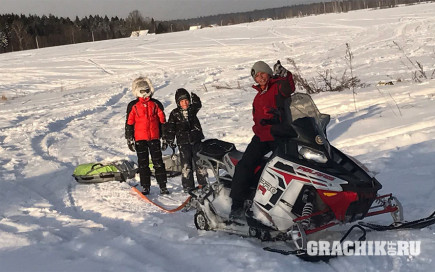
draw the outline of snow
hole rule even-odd
[[[129,151],[123,136],[126,106],[133,97],[130,90],[132,80],[141,75],[149,76],[156,88],[155,98],[163,102],[167,116],[175,106],[174,97],[176,89],[183,87],[200,95],[204,106],[199,115],[206,137],[234,142],[239,150],[244,150],[252,137],[251,105],[254,95],[250,68],[255,61],[263,60],[272,65],[279,58],[288,69],[287,57],[294,59],[304,77],[309,79],[330,68],[339,77],[348,66],[344,58],[348,42],[354,55],[353,72],[368,87],[356,89],[355,106],[352,91],[312,95],[320,111],[331,115],[328,136],[333,145],[367,165],[383,185],[382,193],[394,193],[403,203],[406,219],[410,220],[429,215],[435,208],[435,80],[427,79],[420,83],[412,82],[412,72],[416,70],[406,57],[422,64],[429,78],[435,66],[435,2],[380,10],[366,10],[273,21],[266,21],[189,31],[64,46],[10,53],[0,55],[0,94],[8,99],[0,102],[0,261],[2,271],[287,271],[432,271],[435,246],[433,227],[420,230],[380,233],[368,232],[368,240],[417,240],[422,242],[421,254],[417,257],[399,256],[359,256],[334,259],[327,263],[307,263],[297,258],[264,251],[262,241],[216,232],[197,231],[192,220],[194,212],[166,214],[132,194],[128,184],[116,182],[88,185],[78,184],[70,177],[77,164],[106,160],[136,159],[135,154]],[[169,178],[171,198],[158,196],[158,187],[153,180],[150,198],[169,207],[175,207],[187,197],[182,191],[180,177]],[[339,237],[349,225],[324,231],[327,237]],[[386,214],[366,221],[389,224],[391,219]],[[393,81],[394,86],[375,86],[380,81]]]

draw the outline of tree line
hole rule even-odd
[[[106,16],[103,17],[98,15],[86,17],[80,19],[77,17],[73,20],[52,15],[46,16],[6,14],[0,16],[0,53],[62,45],[127,37],[130,35],[133,30],[147,29],[160,29],[154,25],[157,23],[152,19],[148,20],[143,18],[138,11],[133,11],[126,19],[115,17],[109,18]]]
[[[0,15],[0,53],[62,45],[119,38],[129,37],[133,31],[144,30],[157,34],[171,32],[188,30],[191,25],[212,26],[236,24],[250,22],[269,18],[279,19],[331,13],[347,12],[352,10],[365,9],[390,8],[400,5],[420,2],[420,0],[347,0],[295,5],[286,7],[216,15],[181,20],[159,21],[144,16],[137,10],[130,12],[127,18],[123,18],[102,16],[98,15],[74,19],[58,17],[51,14],[47,16],[7,14]]]

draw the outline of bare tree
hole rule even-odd
[[[413,80],[416,82],[421,82],[422,80],[420,79],[428,79],[428,78],[425,71],[423,66],[420,62],[411,60],[405,52],[404,50],[397,42],[393,41],[393,42],[399,49],[403,54],[405,57],[414,68],[416,70],[412,70],[413,69],[406,65],[411,71],[412,73]]]
[[[341,78],[335,76],[331,69],[327,69],[321,72],[318,72],[318,77],[310,80],[305,79],[301,74],[300,68],[296,64],[294,60],[290,58],[287,58],[287,63],[291,65],[293,69],[292,73],[296,86],[305,90],[309,94],[324,92],[338,92],[343,91],[346,89],[350,89],[354,90],[355,87],[362,87],[366,85],[361,83],[360,79],[352,75],[349,77],[347,73],[347,69],[345,69],[341,77]],[[351,52],[349,51],[347,54]]]
[[[140,29],[144,22],[144,19],[141,13],[137,10],[133,10],[133,11],[129,13],[128,17],[126,19],[127,24],[131,29],[132,30],[142,30]]]
[[[355,79],[353,75],[353,67],[352,62],[353,58],[353,54],[351,50],[350,46],[347,42],[346,44],[346,53],[345,58],[347,62],[347,64],[350,70],[351,75],[351,79],[353,80]],[[351,84],[352,91],[353,95],[355,110],[356,111],[357,111],[356,104],[356,100],[355,96],[356,92],[355,91],[355,84]]]
[[[8,40],[6,34],[4,32],[0,31],[0,48],[6,48],[8,45]]]
[[[28,35],[25,29],[25,27],[23,23],[20,21],[16,20],[12,22],[11,29],[17,39],[19,47],[20,50],[24,50],[24,42],[26,38],[27,34]]]

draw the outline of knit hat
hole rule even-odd
[[[151,79],[149,79],[145,77],[140,77],[136,79],[135,79],[132,84],[132,90],[133,94],[137,97],[143,97],[143,98],[152,96],[154,92],[154,89],[150,80]]]
[[[263,72],[269,74],[271,77],[273,74],[273,72],[269,65],[267,64],[263,61],[257,61],[253,66],[251,70],[251,75],[255,80],[255,75],[259,72]]]
[[[180,106],[179,102],[184,99],[188,99],[190,104],[191,100],[191,98],[189,93],[186,89],[182,88],[178,88],[175,94],[175,99],[178,107],[179,106]]]

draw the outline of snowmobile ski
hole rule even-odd
[[[421,229],[431,225],[435,223],[435,212],[428,216],[428,217],[412,221],[406,222],[392,223],[394,224],[388,225],[380,225],[371,223],[363,222],[359,222],[359,225],[378,231],[396,230],[403,229]]]
[[[264,250],[271,252],[278,253],[288,256],[288,255],[292,255],[296,256],[305,261],[312,262],[319,262],[321,261],[328,262],[330,259],[338,257],[335,255],[321,256],[315,255],[311,255],[307,254],[306,250],[288,250],[276,249],[268,247],[265,247]]]
[[[305,261],[313,262],[317,262],[321,261],[328,262],[330,259],[335,258],[340,256],[338,255],[311,255],[306,252],[308,251],[304,249],[288,250],[276,249],[268,247],[265,247],[264,250],[272,252],[279,253],[285,255],[292,255],[296,256]],[[340,240],[340,244],[344,244],[343,243],[350,234],[350,233],[354,231],[354,229],[358,229],[362,231],[362,233],[358,239],[358,241],[365,241],[366,239],[366,231],[362,226],[358,225],[352,225],[348,230],[343,236]]]

